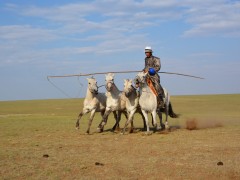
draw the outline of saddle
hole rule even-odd
[[[158,94],[153,84],[153,83],[149,77],[147,77],[146,82],[147,80],[147,84],[152,91],[157,97],[158,95]]]
[[[154,86],[153,82],[152,82],[151,78],[147,77],[146,81],[147,83],[147,84],[153,93],[156,95],[157,99],[158,108],[164,108],[164,103],[162,99],[158,96],[158,93]]]

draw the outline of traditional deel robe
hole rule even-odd
[[[160,77],[158,73],[157,72],[161,69],[161,63],[160,58],[153,56],[149,57],[146,57],[145,60],[145,66],[144,70],[146,73],[149,69],[150,68],[154,68],[156,72],[156,74],[153,76],[149,76],[151,79],[158,94],[158,96],[160,96],[164,97],[164,92],[162,86],[160,84]]]

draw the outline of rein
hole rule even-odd
[[[104,86],[106,85],[99,85],[101,86],[96,86],[99,88]]]

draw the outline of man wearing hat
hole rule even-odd
[[[160,84],[160,76],[158,74],[159,69],[160,71],[161,65],[160,58],[156,57],[152,55],[153,52],[151,47],[150,46],[146,46],[148,47],[145,47],[145,56],[146,54],[145,61],[145,68],[143,70],[144,72],[148,72],[156,90],[158,94],[157,99],[160,106],[163,107],[164,101],[163,103],[164,93],[162,86]]]

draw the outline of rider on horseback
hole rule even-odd
[[[152,53],[153,52],[151,47],[150,46],[146,46],[148,47],[145,47],[145,56],[146,54],[145,61],[145,68],[143,70],[144,72],[148,72],[150,78],[153,83],[154,86],[156,91],[157,91],[157,100],[160,107],[163,107],[164,101],[163,103],[164,93],[162,86],[160,84],[160,76],[158,74],[159,69],[160,71],[161,65],[160,58],[153,56]],[[136,84],[137,86],[137,81]]]

